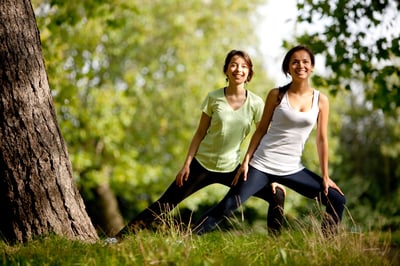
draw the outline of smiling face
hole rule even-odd
[[[308,52],[304,50],[300,50],[295,52],[294,52],[290,58],[288,68],[288,73],[291,75],[292,79],[308,79],[312,72],[314,67],[314,65]]]
[[[236,55],[231,58],[225,73],[230,83],[236,84],[236,85],[240,84],[245,83],[248,79],[250,68],[245,59],[238,55]]]
[[[282,64],[282,71],[286,76],[289,75],[294,76],[291,74],[295,74],[297,73],[293,70],[297,67],[293,64],[295,63],[299,64],[298,65],[297,68],[301,69],[301,65],[306,65],[307,63],[307,71],[310,75],[314,67],[315,63],[315,59],[314,55],[311,50],[307,47],[303,45],[298,45],[289,50],[285,56],[283,61]]]

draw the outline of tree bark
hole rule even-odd
[[[10,242],[24,242],[40,235],[54,234],[69,238],[92,242],[98,240],[98,235],[87,213],[82,199],[73,179],[72,169],[65,143],[58,126],[47,77],[38,30],[32,6],[29,0],[0,0],[0,205],[2,212],[2,217],[0,221],[0,236]]]

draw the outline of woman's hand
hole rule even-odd
[[[183,182],[188,180],[190,172],[190,167],[185,165],[178,173],[176,177],[176,184],[180,187],[184,186],[183,185]]]
[[[278,183],[275,182],[271,183],[271,185],[273,194],[276,194],[276,188],[281,188],[279,189],[283,190],[285,198],[286,196],[286,190],[284,186]]]
[[[326,194],[327,196],[329,187],[331,187],[336,190],[342,195],[344,195],[344,194],[341,190],[336,184],[330,177],[327,177],[323,178],[323,183],[325,196]]]
[[[245,181],[247,180],[248,164],[244,162],[238,170],[231,184],[232,185],[234,186],[237,185],[238,181],[239,181],[241,176],[243,176],[243,180]]]

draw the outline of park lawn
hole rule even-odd
[[[26,244],[8,245],[4,242],[0,242],[1,250],[0,265],[166,265],[399,265],[400,237],[400,232],[360,232],[354,233],[343,230],[336,236],[330,239],[323,238],[318,231],[313,231],[293,229],[285,229],[279,237],[270,236],[265,230],[241,229],[222,231],[218,230],[201,236],[193,235],[190,230],[174,230],[140,231],[135,234],[131,234],[118,243],[106,244],[104,238],[93,244],[77,241],[73,241],[54,236],[33,240]]]

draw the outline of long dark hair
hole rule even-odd
[[[228,69],[229,65],[229,64],[232,58],[237,55],[243,58],[248,66],[249,68],[249,73],[246,81],[249,82],[252,78],[254,74],[253,68],[253,64],[251,59],[249,55],[245,52],[241,50],[231,50],[227,55],[225,59],[225,62],[223,67],[223,71],[225,74]]]

